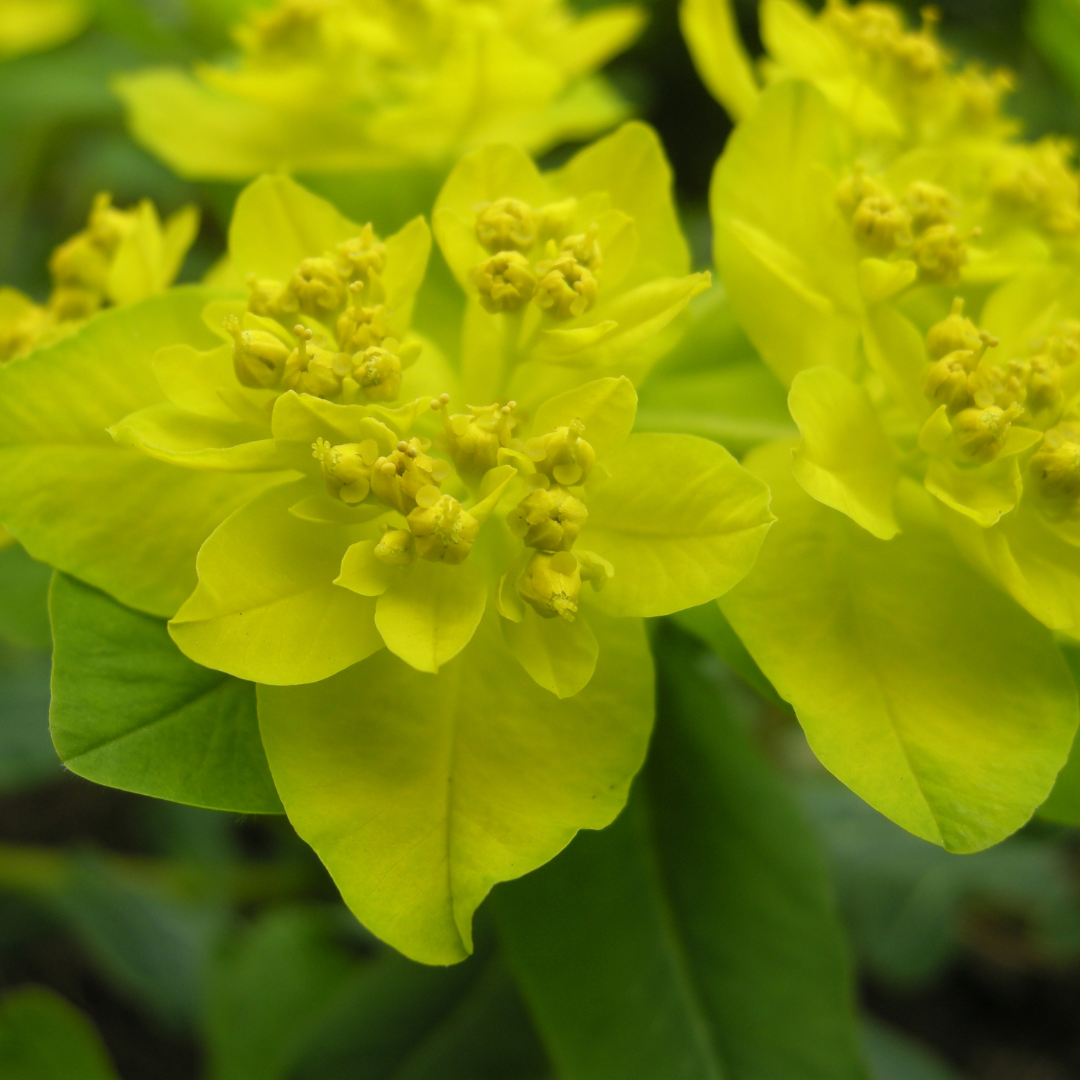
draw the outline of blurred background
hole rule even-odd
[[[89,1046],[101,1039],[122,1080],[294,1080],[300,1078],[515,1080],[553,1076],[541,1043],[505,968],[482,910],[478,956],[452,970],[427,969],[403,960],[368,936],[342,906],[326,873],[283,818],[244,818],[164,803],[96,786],[64,772],[47,737],[49,642],[46,596],[49,572],[9,544],[0,551],[0,1045],[18,1019],[2,1000],[48,1012],[56,1001],[8,994],[28,984],[49,988],[87,1017],[73,1022]],[[864,1041],[878,1080],[1071,1080],[1080,1075],[1080,849],[1077,832],[1038,821],[990,852],[957,858],[905,834],[842,788],[818,767],[790,714],[737,676],[705,646],[714,628],[692,614],[679,629],[655,627],[657,644],[689,663],[717,720],[744,729],[825,853],[857,972]],[[180,280],[197,280],[223,251],[224,231],[238,184],[188,184],[130,141],[108,81],[115,72],[215,56],[228,48],[228,29],[244,0],[96,0],[83,29],[57,48],[0,60],[0,282],[45,298],[49,251],[82,226],[93,194],[108,190],[121,206],[149,195],[166,214],[193,201],[203,208],[201,231]],[[1033,136],[1052,131],[1080,137],[1080,4],[1073,0],[943,0],[941,36],[959,52],[1014,69],[1019,81],[1011,107]],[[731,126],[698,80],[678,30],[675,0],[651,0],[649,28],[607,72],[640,114],[658,128],[676,170],[678,199],[699,266],[711,261],[706,196],[711,170]],[[755,4],[739,2],[746,40],[756,42]],[[673,363],[694,364],[689,345]]]

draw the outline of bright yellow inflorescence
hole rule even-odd
[[[249,277],[248,313],[243,320],[231,315],[223,323],[234,340],[233,363],[238,380],[246,387],[289,390],[347,403],[388,401],[398,397],[403,372],[420,354],[419,343],[398,341],[391,333],[381,274],[385,266],[386,249],[368,224],[358,236],[338,244],[334,252],[302,260],[287,282]]]
[[[501,198],[482,208],[476,219],[476,236],[482,245],[493,253],[472,271],[481,304],[491,313],[519,311],[531,303],[554,320],[563,321],[583,316],[597,302],[602,258],[595,223],[584,234],[567,234],[568,223],[576,205],[572,199],[535,210],[519,199]]]

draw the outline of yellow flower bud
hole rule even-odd
[[[423,558],[455,565],[463,562],[471,550],[480,528],[480,523],[451,496],[440,493],[435,486],[420,489],[417,495],[417,506],[406,517],[415,542],[417,553]]]
[[[370,490],[370,480],[373,468],[380,455],[377,443],[371,438],[360,443],[332,445],[325,439],[319,438],[312,445],[313,455],[320,463],[325,483],[329,494],[350,505],[357,505],[366,498]]]
[[[493,313],[518,310],[532,298],[536,289],[536,277],[527,259],[516,251],[503,251],[484,261],[473,272],[474,282],[478,290],[480,303],[488,311]]]
[[[581,584],[578,560],[570,552],[560,551],[553,554],[538,553],[532,557],[517,583],[517,592],[543,618],[561,617],[572,623],[575,619]]]
[[[385,266],[386,256],[386,245],[379,240],[374,231],[372,226],[369,222],[363,227],[359,236],[349,239],[338,244],[336,250],[336,264],[338,273],[343,277],[366,281],[371,273],[381,274]]]
[[[552,260],[537,264],[537,271],[540,276],[536,286],[536,304],[556,319],[567,319],[579,317],[592,307],[598,297],[598,284],[592,272],[569,253],[562,253]]]
[[[527,546],[550,552],[570,550],[586,521],[588,514],[584,503],[559,484],[547,488],[539,487],[530,492],[507,517],[507,524],[511,532]]]
[[[353,370],[352,376],[363,389],[369,400],[374,401],[392,400],[397,397],[402,382],[402,360],[397,354],[382,346],[372,345],[352,358]]]
[[[58,288],[66,286],[87,289],[103,294],[107,285],[112,255],[100,246],[84,231],[73,236],[56,248],[49,261],[50,273]]]
[[[498,465],[498,453],[500,449],[511,445],[515,423],[513,415],[517,403],[512,401],[501,406],[497,403],[484,407],[468,406],[469,414],[447,415],[446,411],[442,412],[445,443],[457,468],[464,476],[479,477]],[[448,395],[445,402],[440,398],[432,402],[432,409],[441,410],[449,400]]]
[[[1056,327],[1054,333],[1046,339],[1044,350],[1049,358],[1062,367],[1069,367],[1080,358],[1080,322],[1073,320],[1065,320]]]
[[[960,271],[967,261],[967,248],[966,241],[952,224],[940,224],[929,227],[916,238],[912,248],[912,258],[916,263],[924,280],[954,283],[959,280]]]
[[[234,339],[233,356],[233,366],[238,380],[242,385],[254,388],[270,388],[280,383],[291,349],[279,338],[266,330],[241,330],[240,321],[234,314],[224,319],[223,326]]]
[[[961,349],[951,353],[938,360],[929,367],[924,384],[924,392],[927,398],[936,405],[944,404],[952,412],[965,408],[972,402],[968,386],[969,377],[976,363],[974,350]]]
[[[372,551],[375,558],[386,565],[399,567],[409,565],[415,560],[416,550],[413,536],[409,531],[402,529],[392,529],[387,527],[378,543]]]
[[[64,322],[89,318],[101,308],[104,302],[104,294],[96,289],[77,285],[56,286],[50,295],[48,303],[49,310],[57,322]]]
[[[1055,412],[1064,404],[1064,392],[1062,386],[1062,373],[1059,364],[1049,356],[1035,356],[1025,366],[1025,384],[1026,394],[1022,402],[1035,413]]]
[[[898,247],[911,242],[911,220],[907,211],[889,196],[868,196],[859,204],[852,218],[852,230],[857,241],[871,251],[879,255],[887,255]]]
[[[926,340],[927,351],[932,359],[936,360],[959,350],[975,350],[979,341],[979,331],[971,320],[963,316],[964,299],[956,296],[953,301],[950,315],[930,328]]]
[[[343,350],[351,352],[361,351],[371,346],[381,345],[390,332],[388,313],[385,305],[362,306],[359,301],[363,286],[360,282],[354,282],[349,289],[354,301],[353,305],[347,308],[338,319],[335,328],[339,344]]]
[[[1005,444],[1012,424],[1024,411],[1022,405],[1014,404],[1005,409],[992,405],[984,408],[974,407],[961,410],[953,419],[952,424],[957,444],[961,451],[978,463],[986,463],[995,459]]]
[[[1029,470],[1036,483],[1037,490],[1043,498],[1054,500],[1076,500],[1080,495],[1080,443],[1058,429],[1047,431],[1042,447],[1031,458]]]
[[[298,309],[296,298],[289,295],[283,283],[272,279],[259,279],[253,274],[249,274],[246,280],[249,292],[248,309],[251,313],[265,317],[275,317],[280,314],[295,313]]]
[[[489,251],[494,253],[512,250],[523,252],[531,248],[537,239],[537,223],[531,208],[523,201],[513,198],[500,198],[482,208],[477,215],[475,228],[478,240]]]
[[[862,163],[856,163],[853,173],[839,183],[836,193],[836,202],[841,211],[850,219],[865,199],[872,197],[887,197],[887,193],[881,185],[866,174],[865,167]]]
[[[453,471],[448,462],[433,458],[425,452],[431,446],[428,440],[415,437],[407,441],[401,441],[392,453],[379,458],[376,462],[371,477],[371,488],[376,497],[405,516],[417,506],[416,497],[421,488],[436,487]]]
[[[920,232],[931,226],[948,223],[955,215],[956,203],[951,194],[945,189],[937,185],[923,181],[916,181],[909,186],[904,198],[904,202],[909,212],[915,229]]]
[[[294,272],[288,284],[288,292],[296,298],[301,310],[315,317],[324,317],[342,307],[346,299],[346,284],[339,274],[334,261],[326,257],[305,258]]]
[[[565,237],[561,246],[561,251],[569,255],[595,275],[599,272],[602,262],[602,256],[597,237],[599,229],[597,223],[592,223],[585,233]]]
[[[301,325],[296,325],[293,332],[301,341],[288,357],[282,379],[282,388],[323,398],[332,398],[341,392],[342,377],[351,370],[352,359],[346,354],[336,354],[311,343],[313,332]]]
[[[523,451],[535,464],[537,471],[547,476],[557,484],[564,486],[573,486],[584,482],[595,464],[595,453],[591,445],[583,440],[584,424],[576,418],[569,426],[557,428],[554,432],[527,440],[523,445]]]

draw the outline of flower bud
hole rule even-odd
[[[1056,430],[1048,431],[1042,447],[1032,456],[1029,466],[1030,473],[1036,482],[1037,489],[1043,498],[1056,500],[1080,498],[1080,443],[1068,438],[1062,438]]]
[[[507,517],[507,524],[511,532],[527,546],[550,552],[570,550],[586,521],[588,514],[584,503],[561,486],[555,485],[548,488],[536,488],[523,498],[517,507]]]
[[[535,464],[537,471],[547,476],[557,484],[564,486],[573,486],[584,482],[595,464],[595,453],[591,445],[583,440],[584,424],[576,418],[569,426],[559,428],[548,434],[527,440],[523,445],[523,451]]]
[[[898,247],[911,242],[910,218],[906,210],[887,195],[865,197],[857,208],[852,218],[852,229],[856,240],[868,249],[879,255],[887,255]]]
[[[511,444],[515,422],[513,416],[517,403],[512,401],[501,406],[497,403],[485,407],[469,406],[470,414],[457,414],[450,416],[443,410],[443,426],[446,445],[461,475],[477,478],[498,465],[498,451]],[[445,402],[440,398],[432,402],[432,409],[441,410],[449,400],[448,395]]]
[[[416,552],[413,535],[408,530],[387,528],[373,550],[373,554],[375,558],[386,565],[399,567],[409,565],[415,560]]]
[[[282,382],[283,389],[325,398],[332,398],[341,392],[342,358],[345,362],[345,372],[351,365],[351,359],[345,354],[336,354],[310,343],[314,333],[309,329],[297,324],[293,333],[301,340],[286,361]]]
[[[537,553],[530,560],[517,583],[518,594],[543,618],[561,617],[572,623],[575,619],[581,584],[578,560],[570,552],[560,551],[553,554]]]
[[[953,419],[952,424],[957,444],[961,451],[978,463],[986,463],[995,459],[1005,444],[1013,421],[1023,413],[1023,406],[1012,404],[1007,410],[993,405],[985,408],[974,407],[961,410]]]
[[[940,224],[932,226],[919,235],[913,244],[911,256],[918,266],[923,280],[953,283],[959,280],[960,271],[967,261],[967,244],[952,224]]]
[[[422,488],[438,486],[452,471],[450,464],[446,461],[433,458],[425,452],[430,445],[429,441],[414,437],[407,442],[401,441],[392,453],[379,458],[376,462],[371,477],[371,488],[376,497],[405,516],[417,506],[416,497]]]
[[[518,310],[532,298],[536,289],[536,277],[527,259],[516,251],[503,251],[484,261],[473,271],[473,279],[478,291],[480,303],[490,313]]]
[[[103,305],[104,297],[101,292],[93,288],[75,285],[65,285],[54,288],[49,298],[48,305],[49,310],[57,322],[64,322],[85,319],[96,313]]]
[[[224,320],[223,325],[234,341],[233,354],[233,364],[238,381],[245,386],[255,388],[270,388],[280,383],[291,350],[282,340],[266,330],[241,330],[240,320],[233,314]]]
[[[338,319],[335,328],[340,347],[347,352],[361,351],[373,345],[381,345],[390,332],[388,313],[386,305],[361,306],[359,301],[362,290],[362,283],[354,282],[349,289],[353,299],[353,305],[347,308]]]
[[[343,277],[362,281],[366,281],[371,273],[381,274],[385,266],[386,256],[386,245],[377,238],[371,223],[363,226],[360,235],[337,244],[335,261],[338,273]]]
[[[909,212],[915,229],[920,232],[931,226],[948,223],[955,214],[956,202],[947,190],[937,185],[923,181],[915,181],[909,187],[904,196],[904,202]]]
[[[866,175],[865,167],[861,163],[857,163],[852,174],[839,183],[836,193],[836,202],[841,211],[850,219],[864,200],[870,197],[882,197],[887,195],[885,189],[877,182]]]
[[[287,294],[286,286],[281,282],[271,279],[259,279],[253,274],[249,274],[246,280],[249,292],[248,310],[253,314],[265,317],[276,317],[281,314],[295,313],[299,308],[295,298]]]
[[[968,386],[970,374],[976,363],[974,350],[961,349],[944,356],[929,367],[924,383],[924,392],[927,398],[936,405],[944,404],[950,412],[955,412],[968,406],[972,402]]]
[[[366,498],[370,490],[370,480],[373,468],[380,455],[377,443],[372,438],[359,443],[332,446],[326,439],[319,438],[312,444],[313,456],[319,460],[327,490],[332,497],[338,498],[350,505],[357,505]]]
[[[536,302],[539,307],[557,319],[567,319],[579,317],[592,307],[598,297],[598,283],[590,270],[581,264],[570,253],[562,253],[553,260],[542,262],[537,265],[537,271],[541,275],[536,287]]]
[[[326,256],[303,259],[288,282],[288,292],[295,297],[301,310],[314,317],[323,317],[341,307],[346,302],[346,284],[339,275],[334,261]]]
[[[489,251],[494,253],[513,250],[523,252],[532,247],[537,237],[537,223],[531,208],[523,201],[513,198],[500,198],[482,208],[477,215],[475,228],[478,240]]]
[[[434,486],[419,490],[417,494],[417,506],[406,517],[415,542],[417,553],[423,558],[455,565],[463,562],[471,550],[480,528],[480,523],[451,496],[440,493]]]
[[[400,389],[402,378],[402,360],[397,354],[382,346],[372,345],[352,358],[353,372],[352,376],[363,389],[368,399],[372,401],[387,401],[396,398]]]
[[[937,360],[958,350],[974,350],[979,340],[979,331],[971,320],[963,316],[964,299],[956,297],[953,301],[950,315],[943,320],[933,325],[927,333],[926,347],[931,359]]]

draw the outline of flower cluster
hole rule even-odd
[[[575,17],[563,0],[414,0],[280,0],[268,10],[254,9],[234,32],[241,54],[229,65],[198,67],[194,77],[174,69],[153,70],[126,77],[119,84],[136,137],[185,176],[245,178],[279,167],[331,170],[419,165],[445,167],[458,152],[491,140],[508,139],[534,150],[604,129],[622,117],[626,107],[599,77],[589,74],[636,37],[644,18],[635,6],[612,7]]]
[[[163,224],[149,200],[128,211],[113,207],[110,195],[102,193],[95,198],[86,228],[57,248],[49,264],[53,287],[46,304],[40,305],[12,288],[0,289],[0,362],[29,354],[35,347],[65,336],[106,304],[129,303],[166,288],[175,277],[198,228],[198,215],[193,206],[180,210]]]

